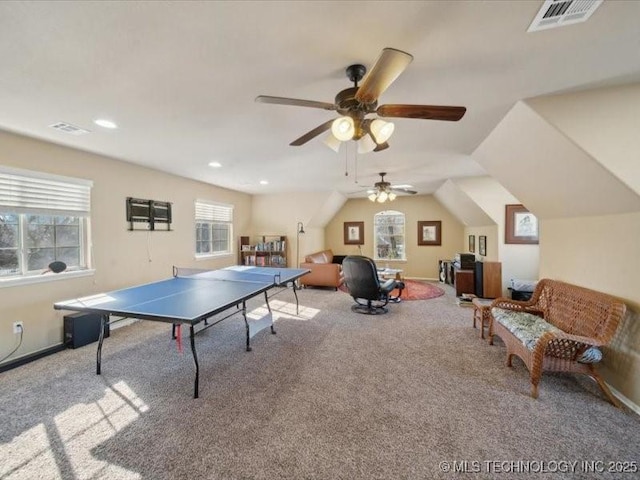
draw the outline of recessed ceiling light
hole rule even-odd
[[[105,119],[98,119],[94,120],[94,123],[102,127],[110,129],[114,129],[118,128],[117,124],[112,121]]]
[[[259,184],[260,183],[262,185],[267,185],[269,182],[266,180],[260,180]]]
[[[222,165],[221,163],[216,161],[211,161],[213,162],[209,162],[208,166],[209,164],[210,167],[217,168],[221,167]]]

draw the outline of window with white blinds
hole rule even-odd
[[[50,264],[55,261],[65,263],[69,271],[88,269],[88,236],[92,181],[84,180],[4,167],[0,167],[0,280],[12,281],[21,277],[38,275],[48,272]]]
[[[88,216],[90,211],[90,197],[92,181],[49,175],[4,167],[0,167],[0,208],[5,211],[10,210],[17,213],[50,212],[58,214],[62,213],[83,216]]]
[[[203,257],[232,254],[232,241],[233,205],[222,204],[201,200],[196,200],[195,205],[196,245],[196,257]]]

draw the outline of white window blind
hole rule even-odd
[[[195,217],[196,221],[201,221],[221,223],[231,223],[233,220],[233,206],[231,205],[220,204],[199,200],[197,200],[195,204]]]
[[[17,213],[54,212],[58,214],[67,214],[77,216],[88,216],[90,211],[90,197],[92,182],[86,180],[57,176],[4,167],[0,167],[0,210],[9,211]]]

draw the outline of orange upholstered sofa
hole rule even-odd
[[[300,264],[300,268],[309,269],[311,272],[305,275],[300,278],[301,285],[305,287],[310,286],[332,287],[337,290],[344,282],[344,276],[342,271],[342,267],[340,263],[334,263],[334,257],[333,253],[330,249],[314,253],[306,256],[304,262]]]

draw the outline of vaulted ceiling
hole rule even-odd
[[[527,29],[543,2],[539,1],[452,2],[352,1],[266,2],[0,2],[0,128],[253,194],[304,191],[335,191],[349,195],[373,184],[384,170],[390,183],[412,184],[419,193],[434,193],[446,180],[488,174],[471,155],[518,102],[530,97],[640,81],[640,1],[605,1],[587,22],[528,34]],[[353,141],[334,153],[319,137],[297,148],[288,143],[337,114],[319,109],[254,103],[255,96],[262,94],[331,102],[339,91],[352,85],[343,71],[350,64],[361,63],[370,68],[384,47],[394,47],[411,53],[415,59],[381,97],[379,103],[396,103],[467,106],[467,113],[459,123],[399,118],[388,150],[356,156]],[[67,122],[91,132],[76,137],[48,127],[57,122]],[[110,131],[92,123],[97,118],[113,119],[120,127]],[[220,169],[207,166],[212,160],[221,163]]]

